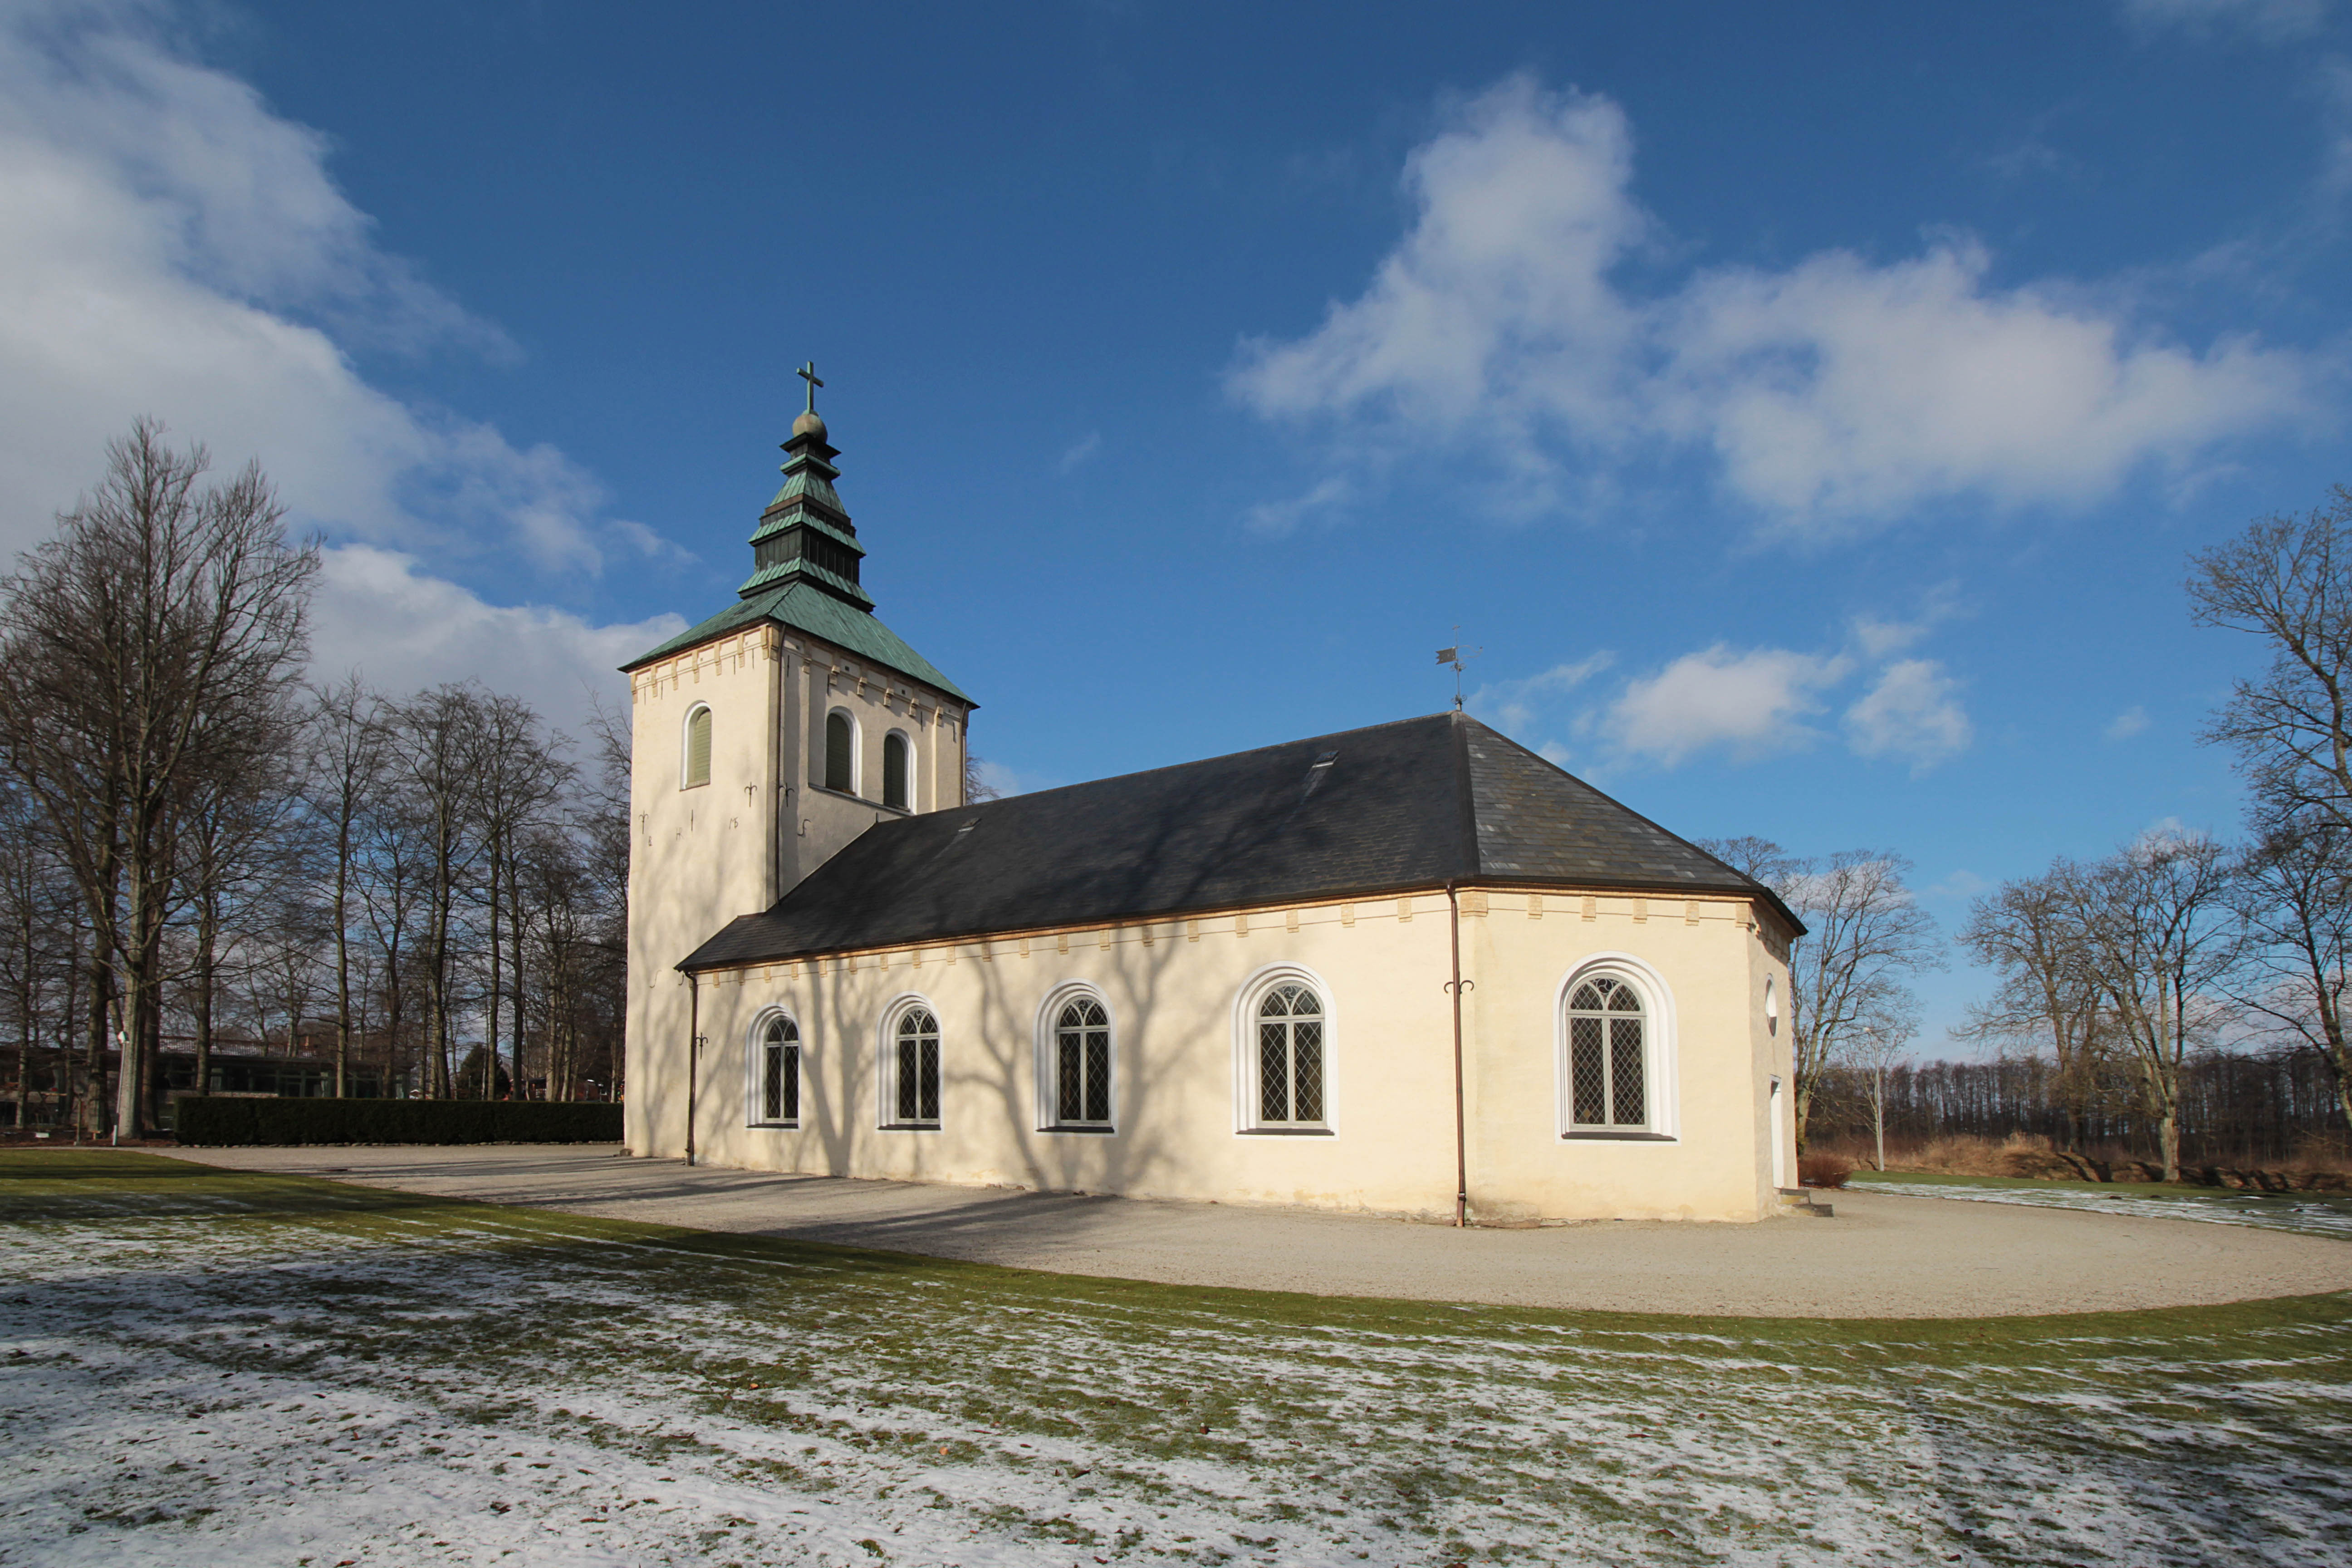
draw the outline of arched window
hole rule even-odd
[[[1644,1131],[1651,1125],[1650,1107],[1648,1013],[1641,993],[1622,977],[1599,973],[1579,982],[1568,999],[1567,1060],[1568,1120],[1570,1130]]]
[[[772,1125],[797,1125],[800,1109],[800,1035],[795,1022],[781,1015],[771,1018],[760,1032],[754,1058],[753,1121]]]
[[[846,713],[837,710],[828,714],[825,724],[824,788],[845,794],[855,794],[855,726]]]
[[[1051,1083],[1050,1125],[1056,1127],[1108,1127],[1112,1121],[1113,1039],[1108,1013],[1098,998],[1084,994],[1073,996],[1055,1009],[1047,1068]]]
[[[698,705],[690,711],[686,721],[681,787],[690,788],[708,784],[710,780],[712,740],[712,713],[707,705]]]
[[[936,1129],[940,1123],[940,1030],[936,1016],[928,1006],[918,1004],[906,1008],[897,1018],[886,1044],[883,1089],[887,1127]]]
[[[909,809],[909,748],[906,736],[894,731],[886,736],[883,750],[883,804],[887,806],[902,810]]]
[[[1325,1037],[1325,1009],[1320,996],[1309,985],[1285,980],[1265,990],[1255,1007],[1256,1047],[1255,1124],[1262,1128],[1323,1127],[1327,1122]]]

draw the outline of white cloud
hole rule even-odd
[[[2200,37],[2225,27],[2241,27],[2266,42],[2277,42],[2315,33],[2326,21],[2329,0],[2120,0],[2120,8],[2126,19],[2143,32],[2179,27]]]
[[[669,614],[628,625],[596,625],[559,609],[491,605],[459,585],[420,572],[415,557],[356,543],[325,551],[312,619],[312,674],[320,681],[334,681],[355,670],[374,687],[398,694],[440,683],[478,679],[498,690],[529,700],[552,724],[576,731],[593,697],[625,714],[629,706],[628,684],[616,667],[686,629],[683,618]]]
[[[1095,457],[1102,447],[1102,438],[1098,431],[1092,432],[1066,449],[1058,459],[1058,471],[1066,475],[1071,473]]]
[[[2005,505],[2078,505],[2104,497],[2145,465],[2183,465],[2229,437],[2287,425],[2312,413],[2320,372],[2304,356],[2228,337],[2200,352],[2172,342],[2136,317],[2121,289],[1995,285],[1989,253],[1967,239],[1939,239],[1911,258],[1880,264],[1841,250],[1816,254],[1782,271],[1733,267],[1700,274],[1656,299],[1637,297],[1619,279],[1654,226],[1631,195],[1632,133],[1621,109],[1597,95],[1549,93],[1520,75],[1481,95],[1408,161],[1403,180],[1416,216],[1360,298],[1330,306],[1321,325],[1300,340],[1246,342],[1228,382],[1234,395],[1262,416],[1321,425],[1343,468],[1370,466],[1408,429],[1482,440],[1510,479],[1538,493],[1556,481],[1567,456],[1628,461],[1695,447],[1712,451],[1727,489],[1791,528],[1845,529],[1928,501],[1966,495]]]
[[[1953,584],[1940,584],[1927,595],[1917,613],[1908,620],[1890,618],[1866,613],[1853,616],[1850,624],[1853,638],[1866,658],[1875,660],[1906,650],[1928,634],[1935,626],[1961,614]]]
[[[1316,513],[1325,512],[1351,500],[1353,487],[1344,479],[1334,475],[1318,481],[1310,490],[1291,500],[1261,503],[1251,508],[1247,519],[1250,527],[1261,532],[1282,534],[1289,532]]]
[[[2121,741],[2137,735],[2148,728],[2149,721],[2143,707],[2134,706],[2116,716],[2104,730],[2105,738],[2112,742]]]
[[[1845,726],[1853,750],[1864,756],[1893,755],[1909,760],[1918,772],[1965,749],[1972,738],[1972,726],[1955,696],[1958,686],[1935,660],[1904,659],[1887,666],[1873,687],[1846,711]]]
[[[1535,676],[1484,685],[1468,698],[1467,708],[1484,717],[1489,717],[1506,731],[1522,731],[1537,721],[1538,704],[1545,699],[1572,691],[1614,662],[1612,654],[1602,650],[1578,661],[1561,663]]]
[[[1677,658],[1654,676],[1632,680],[1607,710],[1601,724],[1608,737],[1621,752],[1672,766],[1699,752],[1722,746],[1742,762],[1811,743],[1820,734],[1803,721],[1820,710],[1819,691],[1842,680],[1850,668],[1849,660],[1768,648],[1738,652],[1720,644]]]
[[[0,549],[22,548],[98,474],[103,444],[143,413],[162,418],[179,440],[203,440],[228,465],[257,457],[299,519],[341,536],[447,553],[505,552],[546,574],[595,574],[614,536],[598,481],[551,446],[515,447],[491,426],[447,412],[409,406],[364,382],[345,346],[499,348],[504,340],[374,247],[369,220],[332,184],[320,135],[275,115],[247,84],[175,54],[142,5],[65,5],[13,8],[0,19]]]

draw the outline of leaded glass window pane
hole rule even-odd
[[[1303,1122],[1317,1122],[1324,1120],[1323,1093],[1322,1028],[1320,1021],[1302,1019],[1293,1025],[1293,1038],[1295,1090],[1293,1120]]]
[[[1579,985],[1570,998],[1568,1071],[1570,1124],[1579,1127],[1639,1128],[1648,1124],[1645,1042],[1641,993],[1624,982],[1603,975]]]
[[[1057,1075],[1055,1117],[1058,1121],[1075,1121],[1082,1119],[1084,1100],[1082,1032],[1075,1029],[1063,1029],[1057,1035]]]
[[[1571,1121],[1583,1126],[1602,1124],[1607,1119],[1607,1087],[1603,1061],[1601,1020],[1577,1016],[1570,1021]]]
[[[1289,1066],[1287,1026],[1281,1023],[1261,1024],[1260,1073],[1261,1119],[1274,1123],[1289,1121]]]
[[[1108,1123],[1110,1120],[1111,1045],[1108,1016],[1100,1003],[1090,997],[1078,997],[1066,1004],[1056,1018],[1054,1062],[1055,1121],[1059,1123]]]
[[[884,805],[903,810],[908,806],[908,746],[903,737],[893,734],[886,737],[884,747]]]
[[[898,1025],[894,1069],[894,1095],[896,1120],[903,1123],[936,1123],[940,1116],[940,1049],[937,1019],[919,1006],[904,1015]]]
[[[772,1020],[762,1036],[761,1068],[761,1120],[771,1122],[797,1121],[798,1114],[798,1030],[790,1019],[781,1017]]]
[[[1110,1121],[1110,1075],[1111,1055],[1109,1032],[1106,1029],[1089,1029],[1086,1035],[1086,1118],[1091,1121],[1107,1122]]]
[[[1640,1125],[1646,1122],[1642,1020],[1620,1017],[1611,1019],[1612,1068],[1612,1121],[1618,1125]]]
[[[1294,984],[1272,987],[1259,1005],[1259,1121],[1267,1124],[1313,1124],[1326,1121],[1326,1080],[1320,999],[1311,991]]]

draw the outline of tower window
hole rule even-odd
[[[828,715],[825,725],[824,788],[845,794],[855,793],[854,745],[855,730],[846,713],[836,710]]]
[[[905,736],[894,731],[885,738],[883,759],[883,804],[887,806],[902,810],[910,809],[908,783],[909,770],[908,744]]]
[[[712,713],[707,706],[698,706],[687,719],[681,787],[690,788],[708,784],[710,781],[712,738]]]

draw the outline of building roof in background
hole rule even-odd
[[[735,920],[679,965],[691,971],[1002,932],[1371,895],[1459,883],[1561,885],[1673,894],[1724,893],[1766,902],[1798,932],[1804,928],[1769,889],[1468,716],[1448,712],[877,824],[764,911]]]

